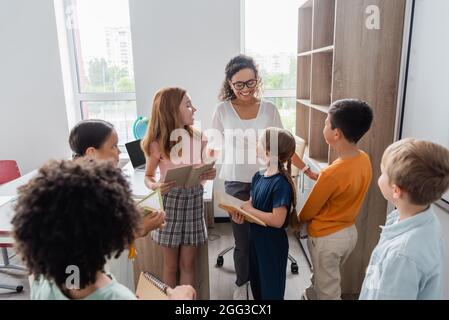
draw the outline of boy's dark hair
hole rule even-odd
[[[219,97],[220,101],[230,101],[236,98],[235,94],[230,85],[229,82],[235,74],[244,69],[252,69],[258,82],[257,91],[260,91],[261,81],[259,76],[259,72],[254,59],[248,56],[241,54],[231,59],[226,66],[225,71],[225,79],[223,83]]]
[[[17,247],[31,273],[54,281],[60,288],[64,288],[66,280],[69,275],[66,271],[67,266],[78,266],[80,273],[80,290],[95,282],[97,272],[102,271],[106,262],[106,258],[110,259],[114,253],[116,258],[134,241],[139,215],[132,198],[129,186],[119,169],[109,162],[97,162],[91,159],[81,159],[77,161],[50,161],[39,170],[37,175],[26,185],[19,188],[19,196],[15,215],[12,221]]]
[[[70,133],[69,140],[70,149],[71,147],[73,154],[73,158],[78,158],[84,156],[87,149],[91,147],[98,149],[103,145],[108,137],[114,130],[114,126],[110,123],[106,121],[102,120],[83,120],[77,123]]]
[[[341,130],[344,136],[349,142],[356,143],[359,141],[370,128],[373,120],[373,112],[371,107],[364,101],[353,99],[345,99],[334,102],[330,107],[329,112],[331,125],[333,130],[337,128]]]

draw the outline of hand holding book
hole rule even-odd
[[[231,216],[232,221],[237,224],[243,224],[245,221],[245,217],[242,215],[237,211],[231,211],[227,213]]]
[[[202,180],[207,180],[214,179],[216,175],[216,169],[214,168],[215,162],[201,165],[199,166],[189,165],[168,169],[165,176],[164,181],[170,183],[175,182],[177,187],[189,188],[196,186],[200,184]]]
[[[167,288],[166,292],[170,300],[196,300],[196,292],[194,288],[192,286],[188,285],[182,285],[174,288]]]
[[[242,208],[242,206],[246,208],[250,203],[246,204],[242,201],[225,193],[221,192],[215,192],[215,198],[216,198],[220,208],[228,212],[236,223],[243,223],[242,218],[243,216],[246,221],[253,223],[256,223],[262,226],[267,226],[265,223],[246,210]]]
[[[157,210],[159,211],[152,211],[148,214],[145,215],[142,219],[140,231],[139,235],[140,237],[144,237],[148,235],[148,233],[152,231],[157,229],[162,228],[165,226],[165,212],[163,211]]]
[[[164,212],[162,196],[159,189],[152,192],[147,196],[137,202],[137,206],[142,214],[142,219],[140,236],[143,237],[147,235],[151,231],[164,226],[165,224],[165,212]]]
[[[238,212],[240,211],[236,210],[234,211],[228,212],[231,216],[232,220],[237,224],[243,224],[245,220],[245,216]],[[251,208],[253,208],[250,201],[248,201],[241,204],[240,209],[241,209],[249,213],[250,213]]]
[[[164,195],[169,192],[172,188],[176,186],[176,181],[170,181],[168,182],[161,182],[155,183],[152,185],[152,189],[155,190],[159,189],[162,195]]]
[[[212,168],[205,172],[200,176],[200,180],[214,180],[216,177],[216,168]]]
[[[190,285],[186,285],[178,286],[172,289],[158,278],[157,276],[148,272],[142,272],[139,278],[136,294],[137,298],[141,300],[196,300],[196,292],[194,288]]]

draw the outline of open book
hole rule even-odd
[[[201,180],[200,181],[200,176],[214,167],[215,161],[211,163],[198,166],[188,165],[180,167],[167,170],[166,176],[165,177],[164,182],[176,181],[176,187],[182,187],[189,188],[200,184]]]
[[[226,211],[232,211],[236,210],[237,211],[244,216],[245,220],[252,223],[256,223],[263,226],[267,226],[265,223],[253,215],[240,208],[241,206],[244,202],[244,201],[222,192],[214,192],[214,196],[217,201],[219,207]]]
[[[140,275],[136,292],[136,296],[141,300],[168,300],[167,291],[169,287],[158,278],[152,274],[148,272],[142,272]]]
[[[142,199],[138,201],[136,205],[139,207],[144,209],[144,215],[150,214],[157,211],[164,211],[163,204],[162,196],[159,188]]]

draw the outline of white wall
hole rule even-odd
[[[449,19],[445,18],[449,10],[449,0],[417,0],[416,2],[410,60],[407,94],[405,102],[403,134],[404,137],[412,137],[430,140],[449,148],[449,110],[448,106],[449,94],[448,86],[449,82],[449,40]],[[449,191],[442,197],[449,202]]]
[[[447,58],[449,51],[449,42],[440,40],[449,38],[449,20],[445,19],[445,15],[449,8],[449,2],[445,0],[436,0],[432,1],[422,0],[416,0],[415,9],[412,40],[411,47],[409,73],[407,81],[407,94],[405,101],[403,129],[402,136],[432,140],[449,148],[449,129],[448,122],[449,114],[446,102],[449,98],[449,92],[446,87],[449,80],[449,64]],[[435,206],[436,213],[440,221],[443,233],[443,240],[445,248],[443,290],[443,298],[449,300],[449,210]],[[449,192],[445,194],[445,199],[449,199]]]
[[[441,224],[442,229],[443,233],[443,237],[445,252],[444,266],[443,291],[443,299],[449,300],[449,231],[448,233],[449,227],[449,211],[444,210],[437,206],[435,206],[436,212]]]
[[[152,102],[155,93],[161,88],[169,86],[180,86],[185,88],[191,96],[194,106],[198,109],[195,119],[201,121],[201,129],[206,130],[210,125],[215,108],[218,103],[218,94],[224,78],[224,70],[227,62],[234,56],[241,52],[241,38],[240,27],[241,23],[240,8],[240,0],[130,0],[130,8],[131,28],[132,34],[138,115],[149,116]],[[213,188],[218,191],[224,191],[223,181],[217,179]],[[228,217],[223,211],[215,207],[215,216]]]
[[[68,143],[68,128],[64,97],[53,0],[41,0],[37,1],[27,0],[0,0],[0,116],[0,159],[16,159],[23,174],[33,170],[50,158],[69,156]]]
[[[139,115],[149,116],[153,97],[158,89],[169,86],[181,86],[188,90],[194,104],[198,110],[196,120],[201,119],[203,130],[209,126],[214,109],[218,102],[217,98],[221,83],[224,79],[224,68],[229,59],[240,53],[240,0],[150,0],[131,0],[130,5],[130,11],[134,58],[135,75],[138,111]]]

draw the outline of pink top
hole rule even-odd
[[[194,135],[193,137],[188,136],[188,137],[182,139],[181,143],[172,148],[172,152],[175,156],[170,159],[165,156],[161,151],[159,144],[154,140],[150,145],[150,157],[156,157],[159,161],[160,177],[160,181],[164,181],[167,170],[173,168],[182,167],[188,165],[200,166],[200,165],[204,164],[202,154],[207,144],[207,140],[205,136],[201,135],[202,139],[200,141],[199,137]],[[175,150],[180,150],[182,145],[182,156],[176,157],[177,152]]]

